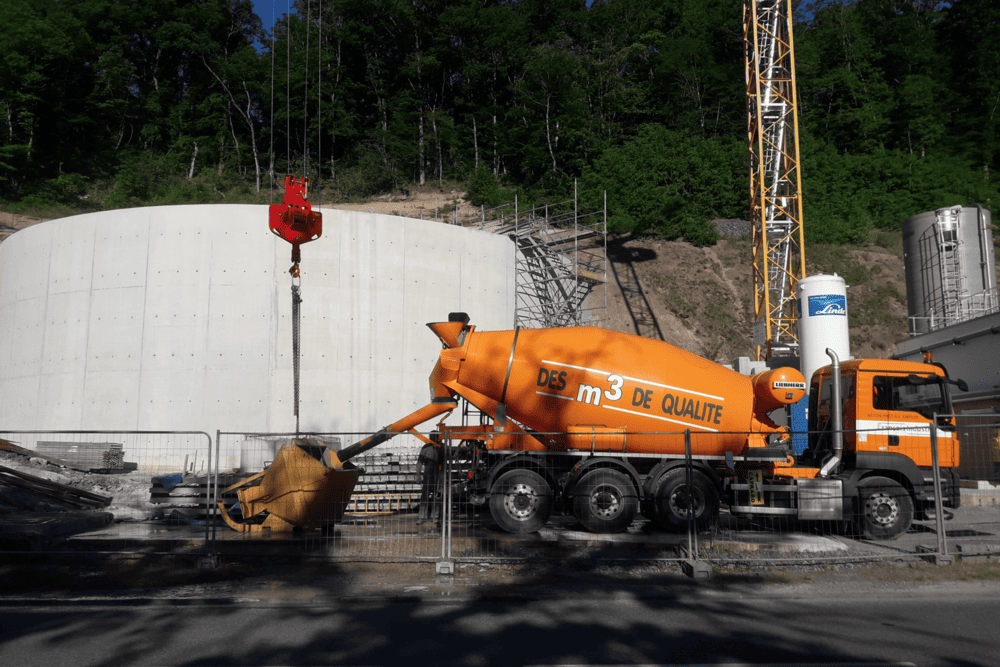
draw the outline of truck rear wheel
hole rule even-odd
[[[686,470],[682,468],[674,468],[663,475],[655,486],[654,499],[656,506],[657,524],[666,529],[678,531],[685,529],[692,514],[698,531],[706,530],[717,522],[719,510],[719,496],[714,484],[701,473],[697,471],[692,471],[692,483],[689,490]]]
[[[491,515],[500,528],[507,532],[515,534],[526,534],[535,532],[545,525],[551,513],[552,501],[552,492],[545,479],[533,471],[522,469],[516,469],[504,473],[495,481],[490,494],[489,504]]]
[[[862,480],[858,485],[858,515],[856,519],[858,532],[871,539],[896,539],[908,531],[913,519],[913,503],[908,491],[897,482],[885,477],[872,477]]]
[[[624,474],[615,470],[603,468],[588,473],[581,479],[573,492],[573,502],[574,516],[590,531],[596,533],[617,533],[626,530],[638,514],[638,498],[634,485]]]

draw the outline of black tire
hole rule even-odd
[[[596,533],[617,533],[626,530],[638,514],[638,495],[633,484],[627,476],[615,470],[603,468],[585,474],[573,491],[573,507],[575,516],[587,530]]]
[[[709,529],[717,523],[719,512],[719,494],[714,484],[699,471],[691,471],[692,479],[690,498],[688,493],[687,472],[684,468],[675,468],[663,474],[654,486],[654,500],[656,507],[656,523],[667,530],[682,531],[686,529],[689,519],[689,506],[693,506],[695,523],[699,532]]]
[[[502,530],[514,534],[526,534],[536,532],[545,525],[551,513],[552,503],[552,491],[545,479],[531,470],[515,469],[504,473],[496,480],[490,492],[489,505],[492,517]]]
[[[883,477],[870,477],[861,481],[857,486],[858,503],[856,521],[856,527],[859,533],[871,539],[885,540],[898,538],[904,534],[912,524],[914,512],[912,499],[908,491],[896,481]]]

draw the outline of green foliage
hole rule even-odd
[[[483,165],[476,171],[472,181],[467,188],[467,199],[475,206],[481,206],[488,209],[514,202],[514,193],[501,188],[498,180],[490,170]]]
[[[716,217],[735,217],[745,212],[743,198],[745,194],[745,161],[743,145],[733,139],[721,137],[703,139],[655,125],[643,126],[637,139],[627,145],[606,150],[583,175],[582,190],[586,200],[595,204],[607,189],[610,225],[612,229],[640,234],[652,234],[665,239],[683,238],[696,245],[712,245],[718,237],[709,220]]]
[[[612,228],[710,245],[713,217],[748,217],[745,97],[741,0],[565,0],[514,2],[340,0],[322,5],[300,0],[266,32],[250,0],[9,0],[0,4],[0,27],[6,39],[0,57],[0,195],[13,207],[76,207],[86,189],[88,208],[175,202],[259,200],[269,171],[309,176],[337,198],[356,199],[414,184],[473,179],[468,188],[473,201],[488,208],[510,202],[511,194],[553,202],[570,198],[577,180],[586,206],[599,206],[607,189]],[[958,0],[948,3],[847,0],[822,4],[795,30],[805,230],[810,243],[864,243],[914,214],[946,205],[976,201],[989,208],[997,194],[995,172],[1000,154],[1000,51],[994,48],[1000,5],[989,0]]]
[[[804,223],[807,239],[814,242],[841,243],[867,243],[875,229],[897,229],[905,219],[917,213],[951,205],[979,202],[990,209],[991,200],[998,197],[996,181],[988,181],[983,170],[962,157],[936,152],[922,157],[899,150],[881,149],[872,153],[839,153],[832,145],[815,142],[803,158]]]

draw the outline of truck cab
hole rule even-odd
[[[864,480],[875,477],[891,480],[906,489],[911,499],[916,517],[922,519],[933,505],[931,427],[935,431],[945,507],[958,507],[960,503],[959,479],[953,469],[959,464],[959,447],[953,421],[949,384],[965,385],[962,381],[952,382],[942,366],[895,360],[859,359],[840,363],[841,400],[843,439],[842,461],[835,474],[845,480],[845,491],[864,485]],[[821,467],[835,455],[833,427],[833,365],[816,370],[811,381],[809,404],[809,447],[799,458],[799,464]],[[853,498],[858,494],[845,493]]]

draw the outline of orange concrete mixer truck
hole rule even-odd
[[[934,504],[931,427],[935,430],[945,506],[959,506],[958,447],[952,422],[934,414],[952,414],[948,384],[956,384],[939,365],[887,360],[853,360],[819,369],[810,382],[809,448],[798,457],[790,455],[788,432],[769,418],[768,413],[801,400],[808,386],[797,369],[779,368],[748,377],[663,342],[593,327],[476,331],[464,313],[452,313],[448,321],[428,324],[444,346],[430,377],[430,404],[362,441],[322,457],[325,465],[335,470],[355,456],[452,410],[464,399],[490,418],[470,427],[439,425],[422,455],[438,462],[443,442],[460,443],[454,458],[463,490],[473,502],[486,503],[500,528],[511,533],[537,532],[554,512],[572,513],[590,532],[611,533],[625,530],[640,512],[662,526],[682,528],[692,520],[703,528],[714,523],[723,504],[733,515],[845,522],[851,520],[868,537],[896,538]],[[688,448],[693,464],[690,472],[685,465]]]

